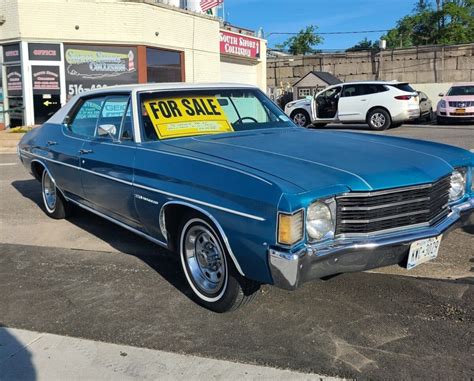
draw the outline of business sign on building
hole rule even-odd
[[[6,66],[6,73],[7,81],[6,85],[7,89],[7,93],[9,97],[14,96],[22,96],[22,77],[21,66]]]
[[[254,59],[260,58],[260,40],[247,36],[241,35],[236,33],[225,31],[220,31],[220,53],[227,55],[236,56]]]
[[[133,47],[82,45],[70,45],[64,44],[66,80],[67,91],[69,96],[92,89],[116,85],[138,83],[137,62],[137,49]]]
[[[32,76],[33,94],[60,94],[60,74],[58,66],[32,66]]]
[[[28,46],[29,60],[50,61],[61,61],[61,52],[59,44],[35,43],[29,43]]]
[[[15,62],[19,62],[21,59],[20,50],[20,46],[17,42],[17,44],[5,45],[3,47],[3,62],[6,63]]]

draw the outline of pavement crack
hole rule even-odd
[[[25,350],[36,342],[43,338],[44,336],[44,334],[39,334],[39,336],[38,336],[26,344],[22,346],[16,351],[8,356],[2,361],[0,361],[0,366],[4,364],[8,361],[14,357],[19,353]]]

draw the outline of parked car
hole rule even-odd
[[[452,229],[474,222],[473,154],[460,148],[410,139],[343,132],[313,131],[298,127],[268,98],[255,87],[244,85],[208,84],[150,84],[102,88],[77,95],[42,126],[26,134],[19,143],[19,156],[23,164],[40,183],[45,213],[55,219],[66,218],[75,204],[176,253],[188,284],[196,300],[205,307],[220,312],[232,310],[251,300],[261,284],[271,284],[291,291],[309,280],[400,263],[409,269],[437,256],[441,239]]]
[[[424,92],[419,91],[418,93],[419,95],[419,99],[420,115],[418,119],[420,121],[431,121],[434,119],[434,115],[433,111],[432,102]]]
[[[284,111],[296,124],[307,127],[311,124],[316,127],[320,127],[330,123],[367,123],[373,130],[381,130],[400,125],[405,121],[417,119],[420,115],[419,95],[408,83],[392,81],[388,82],[382,81],[368,81],[364,82],[349,82],[331,86],[318,93],[311,99],[304,99],[288,103]]]
[[[470,82],[468,83],[458,83],[453,85],[446,94],[440,93],[439,96],[442,97],[437,106],[436,117],[439,124],[462,122],[474,122],[474,82]]]

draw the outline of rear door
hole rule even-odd
[[[349,85],[344,85],[338,107],[338,117],[340,121],[365,121],[365,116],[368,110],[369,99],[364,93],[364,85],[358,84],[347,84]]]
[[[137,227],[132,188],[136,147],[133,138],[132,117],[130,99],[130,94],[117,94],[106,96],[97,119],[94,135],[90,140],[84,143],[81,156],[82,182],[85,198],[90,205],[106,214],[133,226]]]

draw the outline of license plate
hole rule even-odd
[[[466,111],[466,109],[462,108],[457,108],[455,112],[460,114],[464,114]]]
[[[410,247],[407,264],[407,269],[411,269],[415,267],[420,264],[436,258],[437,257],[442,237],[442,235],[436,237],[425,239],[413,242]]]

